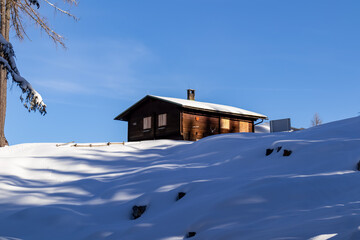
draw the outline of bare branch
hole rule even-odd
[[[317,126],[322,124],[322,121],[318,113],[315,113],[312,120],[311,121],[312,126]]]
[[[17,2],[16,3],[20,9],[22,11],[28,16],[38,25],[42,28],[55,43],[58,43],[65,48],[67,48],[66,47],[63,40],[64,40],[63,36],[60,35],[53,30],[48,26],[46,18],[42,18],[37,11],[31,7],[30,3],[25,0],[25,3],[19,2],[21,1]]]
[[[53,40],[55,44],[59,44],[63,47],[66,48],[64,41],[64,37],[52,29],[48,23],[47,19],[41,16],[37,9],[33,8],[33,4],[39,8],[40,6],[39,0],[7,0],[7,3],[9,3],[9,10],[11,13],[11,27],[13,27],[16,33],[16,35],[21,41],[25,37],[29,38],[26,33],[25,28],[23,24],[23,16],[27,16],[37,25],[43,30],[44,30],[49,37]],[[77,21],[77,17],[70,13],[70,11],[67,11],[59,7],[54,3],[49,0],[42,0],[47,4],[52,7],[57,11],[72,18]],[[79,1],[75,0],[63,0],[64,3],[72,5],[77,5]]]
[[[66,15],[68,15],[68,16],[73,18],[73,19],[77,21],[78,19],[77,17],[73,15],[68,11],[62,9],[58,7],[54,4],[48,1],[49,0],[43,0],[58,11]]]
[[[67,3],[72,4],[76,6],[78,5],[78,1],[76,0],[63,0],[64,3]]]

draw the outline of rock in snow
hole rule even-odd
[[[284,149],[283,156],[289,156],[293,153],[292,152],[291,150]]]
[[[273,154],[271,153],[275,150],[273,148],[269,149],[270,148],[266,149],[266,151],[265,155],[268,156],[271,154]]]
[[[360,192],[358,188],[360,174],[356,167],[360,158],[360,117],[322,125],[301,131],[286,133],[265,134],[243,133],[216,135],[194,142],[164,140],[137,142],[102,147],[74,148],[67,146],[56,147],[56,144],[22,144],[0,149],[0,239],[13,239],[92,240],[103,239],[110,240],[121,239],[178,240],[190,237],[189,232],[196,233],[191,239],[209,240],[308,239],[360,240]],[[291,161],[276,151],[269,157],[264,156],[264,149],[279,147],[292,151]],[[135,220],[129,219],[129,211],[135,206],[148,206],[145,214]],[[188,194],[179,201],[173,199],[181,192]]]
[[[191,238],[195,236],[196,234],[196,232],[188,232],[186,238]]]
[[[146,210],[147,206],[146,205],[144,206],[135,206],[137,205],[133,206],[132,211],[132,218],[135,219],[139,218]]]
[[[186,194],[185,192],[179,192],[177,196],[176,201],[177,201],[183,198]]]

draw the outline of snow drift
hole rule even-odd
[[[270,133],[270,122],[267,122],[257,125],[256,124],[254,128],[256,133]]]
[[[315,127],[298,132],[269,134],[239,133],[213,136],[194,143],[168,140],[150,141],[95,148],[57,147],[53,144],[24,144],[0,149],[0,239],[139,239],[178,240],[187,238],[208,240],[267,239],[279,240],[308,239],[313,240],[360,239],[360,191],[356,188],[360,178],[357,164],[360,159],[360,118],[352,118]],[[137,219],[131,217],[133,206],[146,206],[146,211]],[[283,156],[283,150],[293,151],[290,156]],[[264,155],[268,148],[275,150],[269,155]],[[186,194],[178,199],[180,192]]]

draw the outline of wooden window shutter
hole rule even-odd
[[[151,127],[151,117],[152,116],[143,118],[143,129],[150,129]]]
[[[166,113],[164,114],[159,114],[158,117],[158,127],[165,126],[167,125],[167,115]]]
[[[230,119],[221,119],[221,128],[224,129],[230,129]]]
[[[240,132],[250,132],[250,123],[248,122],[242,122],[238,123],[240,124],[239,129],[240,127]]]

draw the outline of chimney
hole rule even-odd
[[[187,100],[193,100],[194,102],[195,98],[195,90],[193,89],[187,89]]]

